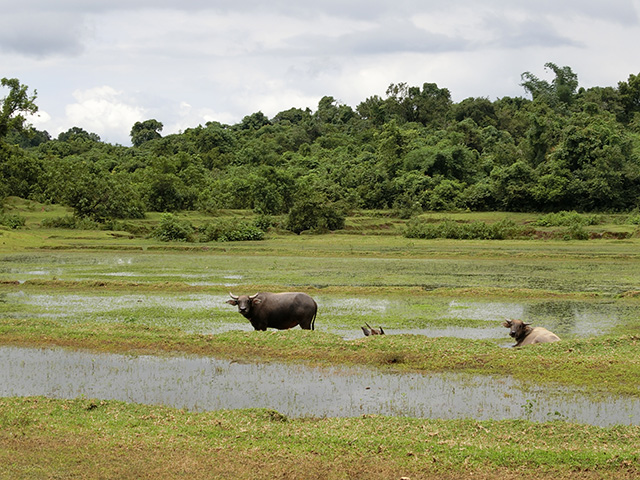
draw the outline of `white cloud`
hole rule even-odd
[[[112,138],[121,139],[129,135],[131,128],[135,122],[144,120],[144,109],[127,102],[122,93],[109,86],[102,86],[84,90],[78,90],[72,93],[77,102],[67,106],[65,110],[68,122],[73,126],[78,126],[90,132],[98,133],[105,140]]]
[[[428,81],[450,90],[456,102],[470,96],[500,97],[526,94],[519,84],[521,72],[530,71],[543,77],[545,62],[571,66],[583,86],[611,86],[639,71],[635,49],[640,33],[640,0],[508,0],[453,0],[445,3],[440,0],[317,0],[308,3],[297,0],[219,0],[94,0],[23,0],[4,7],[0,21],[0,61],[3,76],[16,77],[39,92],[37,103],[52,118],[33,120],[37,128],[46,128],[53,136],[75,125],[98,134],[105,141],[128,143],[130,128],[137,121],[154,118],[164,124],[163,136],[212,120],[232,124],[259,110],[271,117],[292,107],[316,109],[319,99],[327,94],[355,108],[360,102],[373,95],[384,96],[388,84],[403,82],[419,86]]]

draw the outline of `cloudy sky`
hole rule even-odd
[[[582,87],[613,86],[640,71],[640,0],[269,0],[25,0],[3,3],[0,18],[0,77],[16,78],[36,91],[40,114],[31,123],[54,136],[76,125],[97,134],[106,142],[128,145],[131,126],[137,121],[155,118],[164,124],[164,135],[211,121],[232,124],[259,110],[269,117],[293,107],[317,109],[319,99],[327,95],[354,108],[369,96],[383,96],[391,82],[419,86],[428,81],[449,89],[455,102],[471,97],[525,96],[520,76],[525,70],[550,81],[554,77],[543,68],[546,61],[573,68]]]

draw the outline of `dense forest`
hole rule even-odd
[[[139,218],[149,211],[252,209],[258,214],[271,215],[310,211],[329,220],[353,209],[389,209],[406,218],[424,211],[467,210],[615,212],[640,209],[640,73],[618,83],[617,87],[581,88],[573,69],[549,63],[545,65],[554,77],[551,83],[525,71],[521,77],[524,97],[470,98],[454,103],[449,90],[428,82],[417,88],[403,83],[390,85],[385,95],[366,98],[354,109],[327,95],[320,100],[316,110],[291,108],[269,118],[257,111],[233,126],[212,122],[162,137],[162,122],[152,119],[134,124],[131,130],[132,147],[103,143],[99,136],[76,126],[55,138],[26,124],[24,114],[37,112],[36,96],[16,79],[2,78],[3,102],[0,114],[0,200],[12,196],[70,206],[77,217],[105,223],[108,219]]]

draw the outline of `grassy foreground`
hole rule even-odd
[[[0,478],[23,479],[39,478],[238,479],[440,479],[469,478],[492,479],[631,479],[640,477],[640,426],[604,428],[573,425],[560,422],[539,424],[522,421],[424,420],[370,416],[358,418],[291,419],[271,410],[224,411],[197,413],[167,408],[86,399],[58,400],[38,398],[0,399]]]

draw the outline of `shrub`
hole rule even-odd
[[[12,229],[16,229],[25,226],[25,218],[19,215],[15,214],[0,214],[0,224],[8,227]]]
[[[315,197],[305,197],[301,198],[295,202],[288,215],[285,224],[286,229],[295,233],[299,234],[304,231],[323,232],[340,229],[344,228],[345,220],[346,216],[343,209],[332,203],[326,201],[317,196]]]
[[[413,199],[407,195],[400,195],[396,200],[393,205],[394,215],[402,219],[409,219],[415,216],[422,214],[423,210],[421,205],[418,201]]]
[[[534,225],[543,227],[560,226],[575,227],[580,226],[582,227],[601,223],[601,219],[599,215],[590,214],[588,215],[578,213],[574,211],[559,211],[561,212],[547,214],[537,219]]]
[[[631,225],[640,225],[640,214],[633,214],[629,216],[627,220],[627,223]]]
[[[260,214],[253,223],[256,227],[266,233],[270,227],[274,226],[275,222],[272,216],[267,214]]]
[[[571,225],[566,231],[561,233],[563,240],[589,240],[589,233],[580,225]]]
[[[221,242],[230,241],[251,241],[264,239],[264,231],[256,226],[247,222],[240,222],[233,220],[225,220],[227,219],[212,223],[208,223],[199,229],[201,242],[217,241]]]
[[[193,237],[194,229],[190,222],[176,218],[172,213],[163,213],[160,223],[152,232],[152,236],[162,241],[192,241]]]
[[[146,224],[131,222],[123,221],[118,223],[118,230],[122,230],[136,236],[147,236],[151,234],[153,229]]]
[[[405,237],[409,238],[430,239],[442,238],[447,239],[471,239],[494,240],[508,239],[515,238],[524,234],[524,229],[520,227],[510,220],[503,220],[493,224],[489,224],[482,222],[460,223],[448,219],[438,223],[429,222],[419,218],[408,222],[405,232]]]
[[[102,225],[94,221],[87,218],[82,218],[70,215],[52,218],[50,219],[46,219],[41,222],[41,226],[45,228],[59,228],[66,229],[89,230],[101,229]]]

